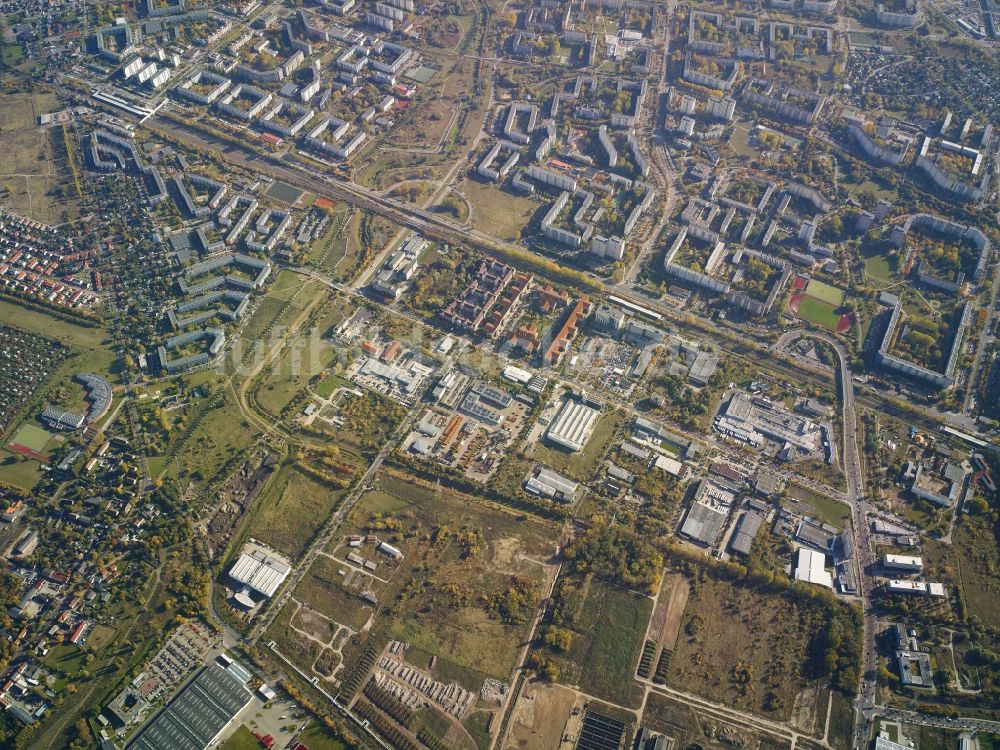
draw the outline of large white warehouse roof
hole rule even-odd
[[[243,584],[266,597],[271,597],[288,576],[290,569],[288,565],[260,550],[255,550],[251,553],[242,553],[230,572],[230,577],[235,581]]]

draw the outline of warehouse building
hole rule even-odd
[[[583,449],[591,435],[600,412],[599,407],[595,402],[582,398],[567,397],[564,401],[560,410],[548,429],[546,435],[547,439],[555,444],[575,452]]]
[[[713,545],[724,525],[728,515],[727,509],[719,508],[700,502],[695,502],[690,507],[680,530],[680,534],[694,542],[706,546]]]
[[[548,497],[566,502],[570,502],[575,498],[579,485],[572,481],[544,467],[536,467],[529,474],[524,484],[524,488],[527,492],[544,497]]]
[[[832,576],[826,569],[826,554],[812,550],[801,548],[797,554],[794,572],[794,579],[832,588],[833,586]]]
[[[168,706],[151,720],[128,746],[126,750],[204,750],[215,743],[218,738],[251,701],[252,695],[246,686],[251,676],[240,664],[234,662],[225,669],[215,664],[205,667],[171,702]]]
[[[290,565],[256,545],[250,545],[249,549],[244,551],[230,570],[230,578],[239,586],[233,598],[241,605],[251,609],[257,604],[249,595],[251,591],[270,599],[289,575]]]
[[[750,554],[753,542],[758,532],[764,517],[757,512],[751,511],[747,511],[741,515],[730,541],[730,550],[734,552],[747,556]]]

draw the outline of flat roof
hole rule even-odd
[[[599,415],[599,410],[574,399],[568,397],[564,402],[558,414],[549,427],[547,433],[547,438],[553,442],[574,451],[581,451],[589,439],[596,421]]]
[[[205,750],[229,724],[249,703],[252,695],[245,685],[231,671],[212,664],[205,667],[171,702],[167,707],[148,722],[136,738],[127,745],[128,750]]]
[[[681,534],[708,545],[713,543],[721,530],[728,515],[727,511],[701,502],[694,502],[690,508],[680,530]]]
[[[808,549],[800,548],[797,554],[794,576],[795,579],[831,588],[833,587],[832,575],[826,569],[825,563],[826,557],[823,553]]]
[[[242,553],[230,571],[230,577],[234,580],[247,586],[266,597],[271,597],[288,576],[290,569],[288,565],[261,550],[257,549],[250,553]]]

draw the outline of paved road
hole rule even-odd
[[[1000,733],[1000,721],[994,721],[965,717],[960,717],[952,719],[905,710],[885,707],[876,707],[870,711],[872,717],[878,717],[900,721],[905,723],[939,727],[957,731],[966,730],[979,730],[992,733]]]
[[[852,372],[849,367],[848,353],[840,341],[832,336],[815,332],[795,331],[780,336],[777,345],[784,346],[801,337],[818,339],[830,345],[839,357],[839,373],[843,428],[843,445],[842,454],[847,487],[846,499],[850,504],[852,512],[851,530],[863,611],[863,656],[861,682],[856,704],[854,732],[855,746],[859,748],[865,747],[871,734],[872,711],[875,707],[877,660],[874,643],[877,623],[871,603],[874,563],[867,512],[871,509],[863,497],[863,474],[857,442],[857,422]]]

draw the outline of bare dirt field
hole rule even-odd
[[[513,716],[508,737],[507,747],[526,748],[559,748],[563,731],[571,709],[577,696],[571,691],[554,684],[530,683],[525,686]]]
[[[338,630],[338,625],[321,614],[303,605],[292,618],[292,625],[321,641],[329,643]]]
[[[658,646],[669,650],[674,648],[680,628],[683,615],[690,592],[690,586],[687,579],[679,573],[664,577],[659,598],[649,628],[647,639],[656,642]]]

